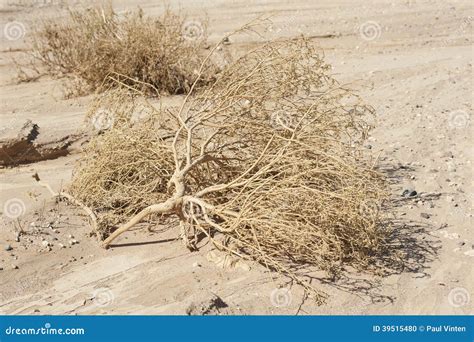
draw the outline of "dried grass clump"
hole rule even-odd
[[[115,222],[123,223],[103,242],[106,247],[121,234],[153,214],[163,218],[174,217],[178,220],[183,240],[189,248],[196,248],[201,233],[211,239],[216,246],[242,257],[256,260],[279,272],[283,272],[310,289],[319,303],[326,297],[300,278],[294,270],[301,265],[310,265],[334,275],[344,266],[366,267],[384,247],[384,233],[379,226],[379,206],[384,197],[384,182],[372,168],[361,147],[371,127],[368,121],[373,111],[350,91],[343,88],[329,75],[329,68],[311,43],[302,38],[269,43],[246,54],[220,73],[214,83],[194,96],[192,89],[179,108],[158,108],[132,95],[125,97],[121,91],[103,95],[92,110],[91,115],[105,108],[113,112],[116,118],[112,128],[93,140],[75,174],[71,192],[98,214],[100,230],[109,231],[111,227],[101,217],[113,214]],[[146,107],[147,118],[134,124],[132,117]]]
[[[204,27],[195,23],[194,32],[186,32],[188,22],[179,14],[175,14],[168,10],[158,19],[145,16],[142,10],[119,15],[109,5],[93,7],[86,10],[70,9],[67,18],[60,20],[45,20],[39,24],[34,36],[33,47],[33,57],[44,65],[49,73],[55,76],[68,76],[79,92],[101,91],[117,84],[116,79],[128,84],[142,85],[142,90],[173,94],[186,93],[196,77],[196,72],[204,58],[202,53],[206,39]],[[201,74],[201,82],[206,83],[212,76],[213,71],[209,70]]]

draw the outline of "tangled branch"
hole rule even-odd
[[[102,107],[115,114],[113,127],[92,141],[74,177],[71,191],[96,212],[107,237],[102,246],[107,247],[122,234],[147,218],[177,218],[183,243],[191,249],[197,248],[198,234],[204,234],[218,247],[242,257],[254,259],[277,271],[288,275],[312,292],[317,302],[323,302],[326,295],[295,274],[294,268],[303,263],[336,275],[345,263],[365,268],[373,257],[384,245],[384,234],[379,227],[379,206],[385,195],[383,179],[373,170],[361,147],[371,127],[368,121],[373,111],[352,92],[340,86],[329,74],[329,67],[315,47],[305,38],[268,43],[247,53],[223,70],[212,84],[195,90],[195,82],[179,107],[157,106],[136,95],[120,89],[101,96],[91,111],[92,115]],[[134,120],[137,112],[144,113],[138,121]]]

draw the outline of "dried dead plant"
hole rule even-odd
[[[110,4],[86,9],[69,9],[67,17],[60,19],[45,19],[37,24],[37,29],[34,35],[32,57],[44,66],[49,74],[61,77],[66,75],[69,79],[68,87],[78,93],[84,93],[96,90],[101,91],[115,85],[117,79],[125,83],[144,86],[142,90],[153,90],[154,92],[174,94],[187,92],[196,78],[196,72],[204,59],[203,52],[206,42],[205,25],[199,22],[187,21],[183,15],[171,12],[168,8],[158,19],[145,16],[142,10],[118,15]],[[202,73],[200,80],[204,83],[210,80],[214,71],[210,68]]]
[[[294,271],[298,265],[310,265],[334,275],[345,265],[366,267],[384,246],[384,233],[379,226],[379,208],[384,196],[384,180],[375,172],[363,152],[362,145],[371,127],[368,121],[373,111],[349,90],[342,88],[329,74],[329,67],[315,47],[305,38],[269,43],[245,54],[218,75],[216,81],[196,94],[191,90],[178,108],[162,108],[152,104],[140,97],[118,90],[102,95],[90,112],[92,118],[105,109],[113,114],[114,121],[109,130],[96,137],[87,148],[80,166],[75,172],[71,192],[96,213],[102,230],[108,232],[120,222],[120,226],[105,239],[103,245],[108,246],[120,235],[153,214],[161,219],[175,217],[179,223],[181,237],[188,248],[196,248],[198,234],[204,234],[218,247],[244,258],[251,258],[277,271],[288,275],[311,291],[317,302],[324,302],[325,294],[303,281]],[[145,112],[141,120],[135,121],[138,112]]]

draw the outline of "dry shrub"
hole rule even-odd
[[[132,85],[142,84],[144,90],[151,90],[166,93],[175,94],[187,92],[203,59],[203,50],[206,41],[205,28],[200,23],[187,22],[184,16],[166,10],[159,19],[146,17],[141,9],[135,12],[130,12],[119,16],[110,5],[89,8],[85,10],[69,9],[68,15],[65,19],[44,20],[39,24],[34,36],[32,55],[44,65],[49,73],[56,76],[68,76],[78,91],[83,93],[95,90],[101,91],[117,84],[116,80]],[[201,75],[201,80],[204,84],[211,78],[214,71],[210,69]]]
[[[110,129],[92,140],[85,148],[82,160],[84,167],[79,169],[73,184],[73,189],[78,195],[81,200],[97,212],[100,225],[100,233],[102,237],[107,236],[111,228],[132,216],[147,206],[166,199],[167,183],[173,172],[174,162],[167,147],[157,133],[157,123],[155,109],[146,103],[142,103],[126,92],[118,90],[110,92],[99,101],[94,104],[90,111],[92,115],[91,121],[98,128],[107,128],[110,124]]]
[[[106,247],[119,235],[153,214],[161,218],[174,217],[178,219],[182,238],[188,247],[195,248],[200,234],[207,236],[218,247],[245,258],[252,258],[279,272],[283,272],[313,291],[316,300],[321,303],[326,296],[303,281],[294,270],[301,265],[310,265],[336,276],[344,265],[366,268],[384,247],[384,234],[379,225],[379,208],[384,197],[384,181],[373,169],[363,151],[362,145],[370,128],[368,121],[374,111],[350,91],[340,86],[329,74],[329,69],[314,46],[305,38],[268,43],[244,55],[218,75],[216,81],[196,94],[188,94],[179,108],[162,108],[151,104],[137,96],[118,91],[102,95],[91,111],[92,117],[105,108],[113,113],[115,119],[111,129],[96,137],[89,146],[74,177],[71,192],[98,214],[100,231],[111,232],[110,222],[123,224],[103,242]],[[145,119],[133,122],[137,112],[146,112]]]

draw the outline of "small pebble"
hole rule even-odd
[[[48,241],[44,240],[43,242],[42,240],[42,246],[44,247],[48,247],[50,245]]]
[[[420,216],[423,218],[428,219],[432,216],[430,214],[426,213],[422,212],[424,213],[420,213]]]
[[[13,264],[12,267],[12,269],[16,270],[20,268],[18,266]]]
[[[413,189],[405,189],[402,193],[402,197],[415,197],[417,195],[417,191]]]
[[[6,245],[4,248],[5,251],[9,251],[13,250],[12,246],[10,245]]]

